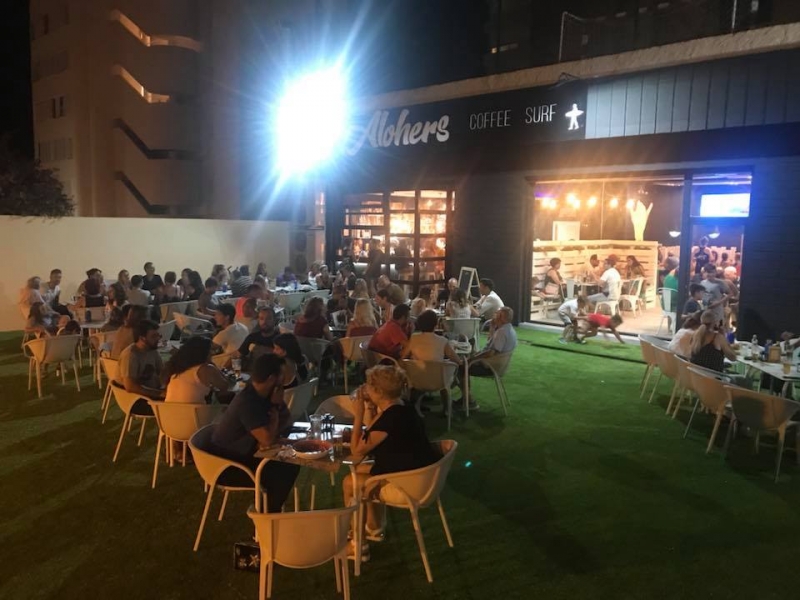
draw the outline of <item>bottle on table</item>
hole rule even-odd
[[[750,356],[752,360],[757,360],[759,353],[759,348],[758,339],[757,335],[753,335],[751,341]]]

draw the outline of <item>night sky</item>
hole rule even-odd
[[[10,134],[12,147],[27,156],[32,156],[33,148],[31,113],[30,67],[28,0],[4,0],[3,19],[0,19],[0,84],[0,134]]]
[[[365,88],[356,91],[365,94],[420,86],[484,75],[483,54],[489,45],[485,25],[488,15],[488,3],[484,0],[349,0],[353,6],[368,7],[364,28],[356,40],[362,57]],[[28,0],[4,0],[3,17],[0,22],[0,134],[10,134],[13,149],[32,157],[33,147],[31,113],[29,28]],[[557,43],[561,10],[603,12],[638,5],[640,0],[554,0],[547,2],[534,0],[537,13],[535,23],[542,31],[533,38],[541,41],[534,54],[545,62],[552,62],[551,51]]]

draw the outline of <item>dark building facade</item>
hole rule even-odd
[[[347,204],[354,196],[370,194],[391,204],[398,189],[417,200],[417,210],[424,215],[423,200],[436,195],[449,201],[445,240],[442,270],[431,271],[422,265],[405,279],[392,270],[393,277],[418,288],[422,283],[456,275],[461,266],[476,267],[480,275],[494,278],[498,292],[520,321],[530,320],[532,251],[536,221],[544,218],[539,190],[547,182],[640,181],[651,177],[672,186],[678,209],[668,227],[664,222],[648,224],[683,233],[674,243],[680,247],[680,304],[685,299],[698,232],[734,228],[743,233],[739,338],[769,337],[797,326],[795,305],[800,303],[800,276],[791,267],[795,243],[800,235],[800,50],[786,50],[585,81],[566,81],[548,86],[372,111],[362,114],[346,158],[329,183],[327,197],[327,260],[335,261],[346,231]],[[750,194],[749,214],[702,213],[698,207],[703,192],[724,190]],[[426,256],[415,254],[411,263],[425,263]],[[392,235],[385,221],[385,242]],[[387,257],[387,267],[393,268],[394,257]]]

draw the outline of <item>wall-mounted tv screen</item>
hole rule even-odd
[[[745,217],[749,216],[750,199],[750,193],[731,193],[701,194],[699,216],[704,217]]]

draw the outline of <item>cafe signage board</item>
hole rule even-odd
[[[372,150],[403,153],[432,148],[443,149],[467,145],[492,143],[517,144],[578,140],[585,139],[585,124],[587,105],[587,85],[582,82],[570,82],[548,87],[533,88],[433,103],[379,110],[357,115],[346,144],[346,154],[353,156]]]

